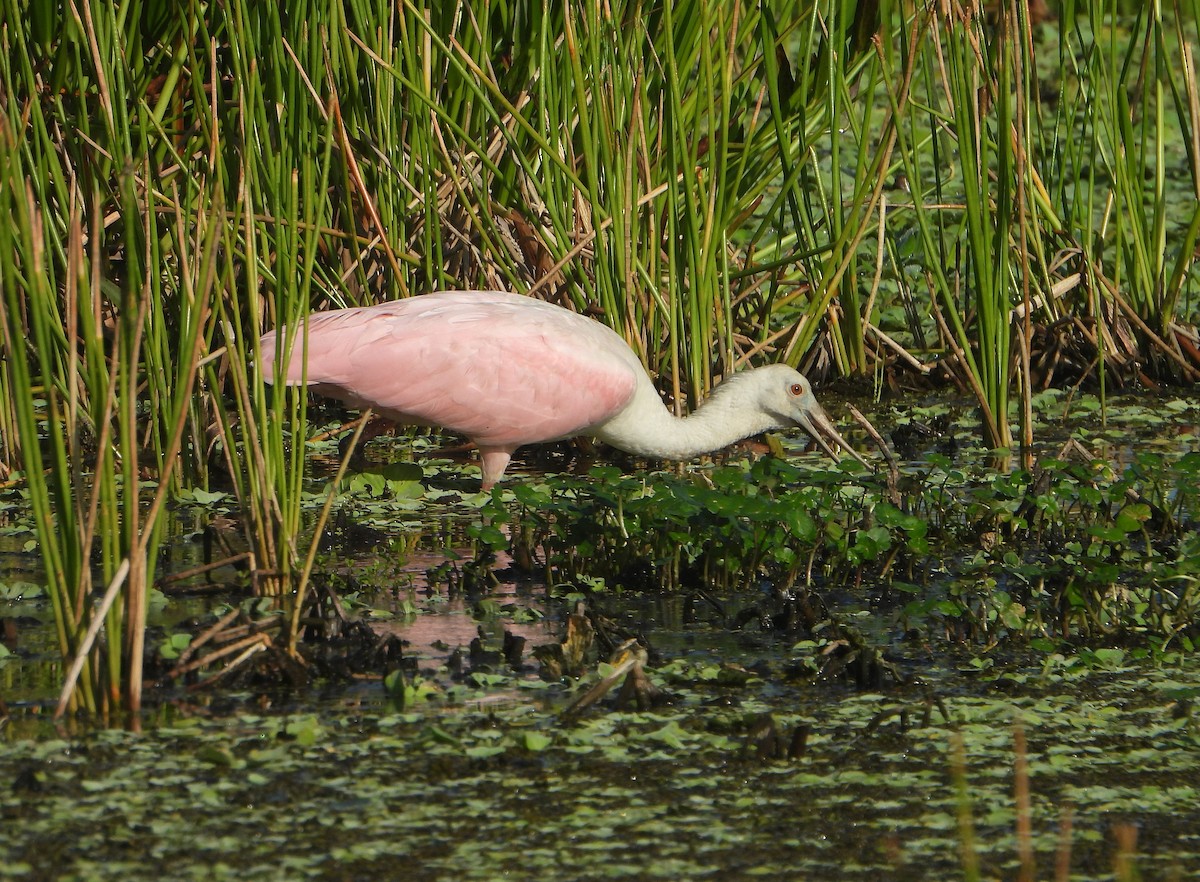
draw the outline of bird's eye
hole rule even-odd
[[[798,397],[803,396],[805,390],[802,384],[798,383],[793,383],[790,388],[790,393],[794,396]]]

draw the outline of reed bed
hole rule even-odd
[[[293,605],[281,651],[293,651],[314,539],[302,520],[305,396],[268,393],[255,349],[261,331],[284,324],[300,347],[307,312],[448,288],[500,287],[570,304],[611,324],[632,343],[677,409],[686,411],[720,377],[748,363],[783,359],[820,376],[857,376],[899,388],[952,381],[977,399],[987,446],[1030,449],[1032,393],[1050,385],[1194,382],[1200,369],[1192,259],[1200,232],[1200,107],[1193,58],[1199,3],[1063,2],[1048,22],[1043,4],[824,0],[812,3],[478,2],[188,3],[4,1],[0,9],[0,199],[11,222],[0,226],[0,470],[26,483],[53,597],[61,651],[79,670],[63,701],[95,712],[139,706],[146,603],[166,501],[193,488],[228,487],[238,498],[256,591]]]

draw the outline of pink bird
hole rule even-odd
[[[836,459],[831,442],[863,461],[833,426],[802,374],[782,364],[747,370],[727,378],[692,415],[681,419],[669,413],[636,354],[617,333],[600,323],[559,306],[525,296],[491,291],[446,291],[368,307],[342,309],[313,315],[308,320],[307,349],[300,328],[294,330],[294,345],[280,378],[289,385],[308,384],[314,391],[358,408],[369,407],[398,424],[443,427],[470,438],[480,450],[485,491],[499,481],[515,450],[524,445],[586,434],[633,455],[683,462],[765,431],[799,425]],[[268,365],[276,359],[277,331],[261,337],[261,364]]]

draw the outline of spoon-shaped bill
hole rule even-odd
[[[825,453],[835,460],[839,458],[835,448],[841,448],[866,467],[868,463],[844,438],[838,431],[824,410],[817,405],[800,415],[800,423],[802,428],[812,437]]]

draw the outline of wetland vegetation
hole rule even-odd
[[[1200,3],[1042,2],[562,3],[44,3],[3,0],[0,28],[0,422],[0,878],[489,878],[553,873],[571,878],[1188,879],[1200,868],[1199,590],[1200,362],[1194,256],[1200,231],[1200,97],[1192,64]],[[478,468],[434,431],[373,441],[352,469],[336,444],[355,415],[265,382],[258,334],[320,310],[443,289],[502,288],[562,302],[612,325],[636,349],[671,407],[685,413],[723,374],[779,360],[801,367],[871,467],[823,458],[774,436],[680,468],[557,444],[527,452],[523,468],[489,493],[478,492]]]

